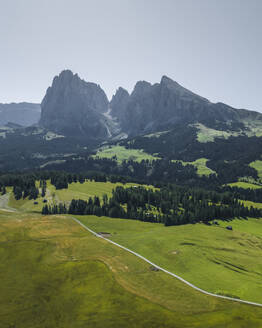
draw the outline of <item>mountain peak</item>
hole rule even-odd
[[[119,87],[116,91],[115,95],[113,97],[117,95],[123,95],[121,94],[128,95],[129,95],[128,91],[125,89],[121,87]]]
[[[160,81],[161,84],[166,83],[176,83],[176,82],[167,76],[165,75],[163,75],[161,79],[161,83]]]
[[[59,83],[65,84],[71,81],[75,78],[76,80],[78,79],[80,80],[79,76],[76,74],[75,74],[70,70],[67,69],[62,71],[61,70],[60,74],[55,76],[53,80],[53,84]]]
[[[41,114],[40,125],[51,130],[67,135],[83,135],[93,137],[105,137],[107,134],[106,128],[102,122],[103,118],[102,112],[103,113],[107,112],[109,103],[106,94],[97,84],[84,81],[76,74],[69,70],[64,70],[57,76],[53,80],[52,86],[48,88],[41,105]]]
[[[180,84],[168,77],[169,76],[163,75],[165,76],[162,76],[160,83],[160,85],[170,86],[174,88],[183,88]]]
[[[73,77],[74,73],[70,70],[68,69],[66,69],[62,71],[61,72],[59,75],[59,77]]]
[[[132,94],[143,94],[145,92],[152,86],[151,83],[150,83],[146,81],[138,81],[135,86],[133,91]]]

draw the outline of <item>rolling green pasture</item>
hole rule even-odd
[[[112,196],[112,190],[119,186],[127,188],[134,186],[139,186],[139,184],[131,183],[122,184],[122,183],[101,182],[97,182],[88,180],[82,184],[78,182],[69,184],[67,189],[56,190],[54,186],[48,180],[47,185],[47,190],[46,195],[43,199],[40,194],[36,200],[30,200],[28,198],[24,199],[16,200],[13,194],[10,189],[10,195],[8,205],[12,208],[22,211],[29,212],[33,212],[40,213],[44,204],[42,200],[46,199],[50,205],[56,203],[63,202],[67,203],[74,199],[80,199],[87,200],[91,197],[97,196],[101,198],[105,194]],[[151,186],[144,186],[147,188],[154,188]],[[34,204],[35,201],[39,204]]]
[[[0,211],[0,308],[1,328],[49,328],[138,327],[151,328],[164,327],[180,328],[207,327],[211,328],[262,327],[262,309],[229,301],[213,298],[200,293],[162,272],[154,272],[147,263],[99,238],[93,236],[67,217],[63,216],[52,216],[44,217],[36,214],[20,213],[4,213]],[[119,223],[121,234],[125,232],[126,238],[128,232],[120,220],[102,219],[98,223],[104,227],[103,220],[107,220],[114,224]],[[147,228],[145,224],[129,226],[129,220],[127,228],[139,233],[141,227],[145,240]],[[100,219],[86,218],[89,223],[94,222]]]
[[[78,217],[84,223],[96,231],[105,231],[111,234],[113,240],[133,250],[146,257],[155,263],[181,276],[195,285],[211,292],[232,296],[251,301],[262,303],[262,263],[261,259],[262,245],[262,220],[254,219],[224,223],[217,226],[209,226],[200,224],[166,227],[162,225],[129,220],[98,218],[94,216]],[[233,225],[233,231],[226,230],[224,225]]]
[[[63,201],[71,201],[73,198],[78,199],[82,199],[86,200],[90,197],[98,196],[98,197],[102,198],[103,195],[106,194],[109,196],[113,195],[112,194],[112,190],[116,188],[117,186],[121,186],[127,188],[134,186],[138,186],[138,184],[132,183],[125,183],[127,184],[118,183],[104,182],[86,181],[86,182],[82,184],[78,182],[77,183],[73,183],[68,185],[68,189],[56,190],[55,192],[60,200]],[[52,186],[53,191],[55,188]]]
[[[140,162],[143,160],[148,160],[150,161],[155,160],[160,158],[156,156],[153,156],[147,153],[140,149],[126,149],[125,147],[121,146],[111,146],[109,147],[104,147],[99,149],[94,157],[101,158],[106,158],[111,159],[115,157],[116,156],[118,162],[121,162],[125,160],[131,160],[135,161]]]
[[[8,205],[18,211],[13,213],[0,209],[0,328],[99,327],[221,327],[262,327],[262,309],[205,296],[162,272],[154,271],[147,263],[99,238],[93,236],[71,220],[69,216],[39,216],[43,204],[41,196],[37,199],[38,204],[34,206],[34,200],[15,200],[11,193]],[[112,240],[135,251],[161,266],[177,274],[199,287],[211,292],[256,302],[262,303],[262,263],[261,259],[262,245],[262,219],[236,220],[228,222],[219,221],[219,226],[199,224],[167,227],[162,225],[137,221],[90,216],[79,216],[78,219],[97,232],[109,232]],[[111,195],[112,189],[119,185],[130,187],[138,184],[118,184],[88,181],[82,184],[78,183],[71,183],[68,189],[56,190],[48,181],[46,199],[51,203],[62,201],[67,202],[74,198],[87,199],[96,195],[100,197],[104,194]],[[245,205],[262,208],[262,204],[244,201]],[[233,232],[226,229],[227,224],[233,226]],[[237,182],[246,186],[250,183]]]
[[[208,162],[208,159],[204,158],[200,158],[196,160],[192,162],[191,162],[177,161],[181,163],[183,164],[181,165],[192,165],[196,167],[197,169],[197,173],[199,176],[203,176],[204,175],[209,176],[211,174],[216,174],[216,172],[211,169],[207,167],[206,163]],[[174,162],[178,162],[176,161],[178,160],[174,160]]]
[[[232,225],[234,229],[235,230],[239,232],[246,233],[262,238],[262,219],[247,219],[249,220],[243,219],[236,219],[230,223],[228,223],[224,221],[218,221],[221,227],[225,227],[228,225]],[[251,202],[245,202],[248,203],[253,203]],[[262,203],[261,206],[260,208],[262,208]]]

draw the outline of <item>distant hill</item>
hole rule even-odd
[[[20,125],[26,127],[38,123],[41,113],[41,109],[40,104],[36,104],[32,103],[31,103],[24,102],[20,103],[0,104],[0,126],[3,126],[9,123],[12,123]]]

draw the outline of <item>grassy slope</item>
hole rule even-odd
[[[118,162],[123,162],[121,161],[131,159],[135,161],[140,162],[143,160],[149,160],[151,161],[158,158],[147,153],[142,150],[138,149],[126,149],[125,147],[121,146],[113,146],[111,147],[105,147],[100,149],[94,157],[103,158],[110,158],[110,159],[116,156]]]
[[[88,181],[82,184],[78,183],[73,183],[68,186],[68,189],[58,190],[55,191],[59,199],[66,201],[68,201],[74,198],[87,199],[90,197],[98,196],[98,197],[102,198],[103,195],[106,194],[109,196],[113,195],[112,194],[112,190],[116,188],[118,186],[122,186],[128,188],[139,184],[132,183],[128,183],[124,184],[120,183],[102,182]],[[54,191],[54,187],[50,187],[53,189]]]
[[[262,178],[262,161],[258,160],[255,161],[250,163],[249,166],[257,170],[258,175],[261,180]]]
[[[184,165],[192,165],[196,167],[197,169],[197,173],[199,176],[203,176],[204,175],[209,176],[211,174],[215,174],[216,172],[211,169],[207,167],[206,162],[207,164],[208,159],[204,158],[200,158],[192,162],[190,162],[178,161],[180,162]],[[175,161],[176,163],[176,160]]]
[[[200,142],[204,143],[208,142],[212,142],[217,138],[222,138],[227,139],[231,136],[248,135],[246,136],[252,137],[250,136],[255,136],[259,137],[262,136],[262,124],[260,120],[255,121],[245,120],[247,121],[243,121],[243,122],[248,130],[244,130],[237,132],[230,131],[230,130],[226,131],[222,131],[209,128],[202,124],[195,124],[198,130],[197,135],[197,140]]]
[[[223,131],[212,129],[207,127],[202,124],[195,124],[198,130],[197,135],[197,140],[202,143],[211,142],[212,142],[216,139],[214,138],[222,138],[227,139],[231,136],[237,136],[240,134],[237,132],[227,131]]]
[[[262,304],[262,284],[261,280],[262,270],[261,254],[262,244],[262,237],[258,235],[256,231],[262,231],[262,220],[255,220],[256,224],[252,224],[253,220],[243,221],[247,228],[239,231],[233,220],[230,224],[233,226],[234,231],[229,231],[219,226],[208,226],[201,224],[167,227],[161,225],[128,220],[101,218],[97,218],[93,216],[88,217],[80,217],[81,220],[96,231],[105,231],[111,233],[113,240],[136,251],[154,262],[175,273],[180,275],[184,278],[202,288],[212,292],[216,292],[233,295],[247,300],[261,302]],[[249,225],[256,229],[248,228]]]
[[[257,253],[260,249],[255,246],[260,241],[252,236],[247,235],[243,237],[234,230],[233,234],[237,233],[237,237],[232,240],[232,234],[220,228],[210,227],[199,225],[166,228],[157,224],[151,224],[134,221],[130,221],[103,219],[97,219],[93,217],[88,219],[94,229],[101,229],[100,231],[115,229],[117,240],[133,249],[137,250],[160,264],[181,275],[197,285],[213,292],[219,292],[232,294],[240,297],[255,301],[260,301],[261,284],[257,284],[257,279],[258,275],[253,272],[262,272],[262,268],[259,264],[255,264]],[[90,196],[97,195],[101,197],[104,193],[111,194],[113,188],[120,184],[104,183],[98,183],[89,181],[83,184],[77,183],[70,184],[68,189],[56,191],[54,187],[48,184],[50,202],[59,199],[63,201],[68,201],[73,198],[79,198],[86,199]],[[11,196],[9,204],[10,206],[26,212],[34,212],[41,211],[42,205],[41,197],[38,201],[38,206],[33,204],[34,201],[22,200],[17,201]],[[258,204],[250,202],[244,202],[249,205],[262,207],[262,204]],[[244,222],[248,233],[250,233],[249,229],[250,221]],[[239,266],[242,268],[239,273],[234,266]],[[125,230],[119,234],[119,230],[123,226]],[[257,226],[258,231],[262,230],[262,226]],[[216,284],[214,284],[213,278],[216,277]],[[96,226],[101,223],[103,226]],[[247,241],[250,236],[251,241]],[[126,184],[127,187],[132,184]],[[248,272],[245,271],[248,266]],[[223,243],[226,247],[221,246]],[[242,280],[242,284],[238,283]]]
[[[236,187],[246,189],[258,189],[262,188],[262,186],[261,186],[247,182],[239,181],[237,182],[236,182],[228,184],[228,186],[232,187]]]
[[[1,257],[0,268],[0,307],[1,327],[6,328],[14,327],[19,328],[37,328],[120,327],[208,327],[212,328],[239,327],[260,327],[262,323],[262,309],[217,299],[203,295],[186,286],[177,280],[161,272],[152,272],[148,264],[104,241],[92,236],[71,220],[63,217],[40,217],[36,215],[22,214],[5,214],[0,214],[0,253]]]
[[[22,211],[39,213],[42,209],[43,205],[43,200],[46,199],[49,205],[60,201],[64,202],[68,202],[74,199],[81,199],[86,200],[90,197],[99,196],[101,199],[104,194],[111,196],[112,194],[112,190],[119,186],[127,187],[138,186],[138,184],[132,183],[127,183],[125,184],[119,183],[87,181],[82,184],[78,182],[74,183],[68,185],[68,189],[56,190],[54,186],[49,182],[47,184],[47,193],[44,198],[40,196],[35,200],[30,200],[27,198],[25,199],[15,200],[13,193],[10,192],[10,196],[8,204],[11,207]],[[152,188],[154,187],[148,186],[144,186],[148,188]],[[39,204],[33,204],[36,200]]]

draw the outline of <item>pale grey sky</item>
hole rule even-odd
[[[0,0],[0,102],[25,101],[40,102],[55,75],[65,68],[72,70],[85,80],[99,83],[110,99],[117,87],[121,86],[131,91],[137,80],[147,80],[154,83],[159,81],[162,75],[167,75],[189,89],[215,102],[221,101],[238,108],[246,108],[262,111],[262,0]]]

